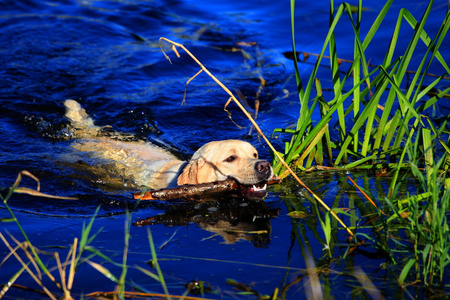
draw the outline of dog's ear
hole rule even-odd
[[[196,160],[191,160],[184,168],[182,172],[178,177],[177,181],[177,185],[192,184],[197,184],[197,172],[200,164],[202,163],[201,160],[205,161],[201,158]]]
[[[185,166],[182,172],[179,176],[177,180],[177,185],[192,184],[196,184],[215,181],[215,174],[214,169],[203,157],[197,158],[199,159],[192,160]]]

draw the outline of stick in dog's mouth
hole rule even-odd
[[[261,181],[260,183],[252,185],[243,185],[233,178],[229,178],[223,181],[204,183],[193,185],[186,185],[169,188],[138,193],[134,193],[134,198],[141,200],[161,200],[186,199],[196,199],[213,198],[218,195],[222,195],[228,193],[238,193],[245,198],[254,199],[261,199],[265,197],[267,193],[266,189],[267,185],[280,183],[281,179],[275,175],[268,181]]]

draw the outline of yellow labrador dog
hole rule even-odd
[[[107,160],[112,163],[128,177],[133,179],[138,186],[147,186],[152,189],[159,189],[179,185],[204,183],[224,180],[231,177],[243,185],[247,186],[256,193],[265,191],[267,181],[273,177],[273,171],[269,162],[259,159],[257,150],[249,143],[237,140],[226,140],[209,142],[197,150],[188,162],[182,161],[161,148],[147,142],[123,142],[104,137],[85,138],[97,135],[100,128],[94,125],[93,121],[86,113],[79,103],[73,100],[65,100],[66,116],[83,138],[77,139],[72,146],[79,151],[90,152],[93,156]]]

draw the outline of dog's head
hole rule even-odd
[[[177,185],[190,184],[197,184],[224,180],[230,177],[235,178],[241,185],[250,186],[256,190],[265,190],[265,183],[273,177],[273,171],[269,162],[259,159],[257,150],[250,144],[246,142],[237,140],[213,141],[206,144],[196,151],[191,159],[178,178]]]

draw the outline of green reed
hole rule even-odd
[[[395,194],[386,199],[394,212],[397,219],[408,234],[411,245],[408,249],[413,249],[411,257],[407,257],[398,280],[403,287],[407,281],[414,281],[422,282],[426,287],[438,283],[443,284],[445,271],[450,263],[450,234],[448,220],[448,211],[450,207],[450,188],[445,167],[449,161],[450,151],[446,150],[441,157],[436,161],[432,155],[426,155],[424,163],[416,159],[419,148],[423,148],[427,154],[434,152],[436,137],[432,138],[431,130],[421,128],[419,132],[422,137],[421,141],[417,141],[406,150],[411,161],[411,171],[418,180],[419,184],[416,196],[401,200]],[[419,165],[425,165],[425,172],[419,169]]]
[[[444,81],[449,79],[450,68],[439,51],[450,27],[450,13],[448,9],[438,30],[431,34],[424,29],[427,21],[432,15],[433,0],[429,2],[420,19],[416,20],[406,8],[400,10],[381,64],[369,65],[370,58],[365,55],[370,47],[380,48],[373,42],[394,0],[388,0],[366,33],[361,31],[362,13],[362,0],[358,5],[357,9],[344,2],[335,10],[334,1],[330,0],[329,29],[321,51],[307,81],[303,81],[298,68],[299,59],[295,47],[295,0],[291,0],[291,23],[295,73],[300,104],[299,118],[294,129],[275,129],[272,135],[288,135],[284,151],[280,156],[290,165],[300,171],[307,171],[325,164],[338,170],[361,169],[389,169],[393,174],[389,190],[381,199],[383,210],[365,204],[357,209],[363,215],[372,215],[375,219],[367,225],[375,229],[371,235],[361,232],[355,234],[356,239],[367,241],[390,256],[390,263],[401,267],[402,271],[398,277],[398,282],[402,287],[414,280],[428,286],[438,283],[444,283],[443,278],[450,262],[450,237],[448,221],[450,179],[446,179],[450,153],[450,134],[446,129],[446,122],[438,125],[423,114],[432,110],[442,98],[448,97],[450,88]],[[337,49],[338,41],[334,31],[345,22],[350,22],[354,44],[353,56],[348,68],[340,61]],[[330,225],[326,215],[322,218],[318,211],[318,217],[325,236],[326,254],[331,258],[333,245]],[[420,182],[416,195],[400,200],[399,186],[407,184],[411,175]],[[413,245],[406,240],[391,238],[390,229],[406,231]],[[272,164],[276,173],[283,177],[289,175],[280,161],[275,157]],[[330,71],[328,78],[319,71],[328,49]],[[443,74],[435,75],[429,74],[431,64],[442,66]],[[400,29],[406,26],[411,28],[409,37]],[[397,252],[404,253],[404,260],[397,260]],[[349,199],[348,207],[354,207],[356,203]],[[330,86],[322,87],[322,82],[330,82]],[[311,120],[318,112],[320,120]],[[337,134],[332,135],[331,128],[336,128]],[[301,209],[295,209],[297,216]],[[350,217],[353,223],[357,218]]]
[[[404,147],[412,140],[416,139],[416,127],[424,125],[421,114],[434,105],[450,91],[450,87],[438,92],[432,93],[447,76],[450,70],[439,50],[450,26],[450,15],[448,11],[438,31],[431,37],[423,28],[430,15],[433,1],[430,1],[421,19],[417,21],[405,8],[400,11],[382,64],[370,67],[365,52],[370,47],[380,47],[371,43],[394,0],[388,0],[368,31],[363,34],[360,29],[362,17],[362,0],[359,5],[355,18],[350,4],[344,3],[334,10],[334,1],[330,1],[330,19],[329,30],[318,58],[306,84],[302,81],[298,67],[298,60],[295,48],[295,29],[294,22],[295,0],[291,0],[292,40],[295,72],[301,109],[295,129],[275,129],[273,135],[290,134],[291,138],[285,145],[284,153],[280,153],[284,160],[290,165],[304,170],[327,161],[329,165],[340,169],[363,168],[371,167],[376,168],[388,167],[400,169],[404,164]],[[354,40],[353,60],[347,70],[342,70],[336,46],[335,30],[343,21],[351,23]],[[319,78],[319,70],[328,48],[331,73],[332,93],[325,94],[320,83],[329,78]],[[432,82],[428,83],[430,65],[434,62],[440,63],[446,73],[435,78]],[[283,177],[288,174],[276,156],[273,162],[274,171]],[[400,28],[405,23],[412,28],[413,33],[409,40],[405,35],[399,36]],[[336,118],[338,136],[333,139],[330,131]],[[314,111],[319,111],[321,118],[315,124],[311,118]],[[409,44],[401,55],[394,58],[394,51],[402,51],[400,45]],[[423,57],[417,66],[411,62],[416,55]],[[424,52],[420,52],[419,42],[427,47]],[[395,187],[396,177],[392,183]],[[409,74],[413,74],[412,80]]]

